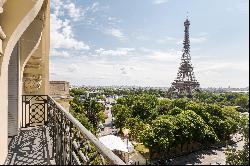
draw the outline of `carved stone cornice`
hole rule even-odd
[[[3,8],[2,8],[4,4],[6,1],[7,0],[0,0],[0,14],[3,13]]]
[[[0,15],[3,11],[3,7],[2,9],[3,4],[3,0],[0,0]]]
[[[3,31],[1,27],[1,24],[0,26],[0,39],[2,40],[6,38],[6,36]],[[2,9],[3,4],[7,1],[5,0],[0,0],[0,14],[3,13],[3,7]]]
[[[2,40],[6,38],[6,36],[1,27],[0,25],[0,39]]]
[[[3,40],[7,37],[6,36],[3,31],[0,25],[0,56],[4,55],[3,54],[2,41]]]

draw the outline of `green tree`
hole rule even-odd
[[[213,129],[213,128],[206,124],[206,123],[202,118],[202,117],[195,113],[195,112],[191,110],[188,110],[184,111],[176,117],[181,120],[179,125],[185,128],[182,129],[187,132],[185,134],[185,131],[183,136],[184,138],[186,134],[187,136],[187,140],[188,142],[195,141],[203,143],[213,143],[217,141],[218,141],[217,135],[216,134]]]
[[[86,90],[82,88],[74,88],[70,90],[70,95],[74,97],[76,96],[85,95],[86,94]]]
[[[86,128],[95,134],[96,130],[90,122],[86,115],[86,111],[85,111],[83,106],[81,105],[77,99],[76,97],[74,100],[70,101],[70,110],[69,110],[72,115]]]
[[[243,135],[245,143],[243,149],[241,150],[236,151],[234,148],[228,148],[226,154],[226,164],[229,165],[249,165],[249,118],[246,116],[242,116],[240,120],[240,131]]]
[[[160,99],[158,100],[157,109],[159,115],[163,115],[168,113],[170,111],[172,102],[170,99],[166,98],[167,99]]]
[[[158,102],[158,100],[155,96],[151,95],[143,94],[145,95],[139,96],[138,97],[136,101],[135,99],[133,106],[131,107],[132,111],[132,116],[134,117],[138,117],[142,120],[144,121],[148,119],[151,115],[153,110],[156,106]]]
[[[131,138],[135,140],[140,142],[140,139],[141,131],[145,130],[146,128],[145,124],[137,117],[135,118],[128,118],[126,121],[125,127],[129,129],[130,131],[129,135],[130,137]]]
[[[103,121],[103,117],[105,121],[105,119],[101,114],[100,112],[104,112],[105,110],[105,109],[104,105],[96,101],[89,98],[85,100],[82,104],[84,107],[86,111],[86,115],[90,121],[94,126],[95,127],[97,128],[100,121]]]
[[[245,109],[249,109],[249,96],[244,95],[246,96],[241,96],[239,97],[235,100],[235,104]]]
[[[215,104],[210,104],[206,105],[206,106],[205,110],[210,114],[213,116],[220,117],[218,118],[223,118],[223,114],[222,109],[219,105]]]
[[[115,119],[114,122],[115,126],[121,130],[119,130],[120,134],[122,132],[122,128],[124,128],[126,123],[127,119],[131,117],[131,111],[128,107],[123,105],[118,104],[112,107],[112,112]]]
[[[83,106],[82,105],[79,100],[79,98],[75,97],[72,101],[68,102],[70,103],[70,110],[76,113],[86,113],[83,111],[85,111]]]
[[[180,114],[183,110],[178,107],[175,107],[169,111],[169,115],[176,115]]]
[[[92,133],[96,133],[97,129],[97,128],[94,127],[85,114],[78,113],[72,112],[71,112],[74,117],[87,129],[91,131]]]
[[[187,102],[188,104],[189,99],[187,98],[179,98],[172,101],[172,107],[171,105],[172,108],[177,107],[181,109],[185,109]]]
[[[100,122],[104,123],[105,121],[105,115],[103,111],[101,111],[97,113],[97,115],[99,122]]]
[[[127,107],[131,107],[134,103],[135,99],[136,101],[136,96],[134,96],[130,95],[125,97],[119,98],[117,100],[117,104],[126,105]]]
[[[143,143],[146,147],[150,149],[151,152],[164,153],[168,151],[173,145],[175,140],[174,131],[174,125],[172,122],[171,117],[167,116],[159,116],[159,117],[151,123],[154,125],[150,126],[148,124],[146,128],[141,134],[141,136],[140,136]]]

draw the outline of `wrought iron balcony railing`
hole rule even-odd
[[[40,126],[44,126],[48,127],[49,132],[52,142],[52,154],[51,158],[54,159],[57,165],[103,165],[107,164],[118,165],[125,165],[125,163],[109,149],[99,142],[97,138],[89,131],[77,120],[51,97],[46,95],[24,95],[23,98],[22,124],[22,128]]]

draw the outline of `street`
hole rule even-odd
[[[165,164],[172,165],[225,165],[226,163],[226,157],[225,153],[226,151],[226,147],[221,147],[223,148],[217,148],[206,150],[202,150],[197,152],[191,153],[191,154],[175,158],[170,162]],[[131,163],[138,165],[145,165],[146,163],[146,161],[144,157],[139,153],[135,151],[132,155],[131,153],[130,159],[134,162]],[[235,144],[231,146],[237,149],[235,150],[239,150],[243,149],[244,143],[244,142],[245,141],[241,140],[241,136],[240,134],[236,134],[232,139],[236,142],[237,141],[239,141]],[[138,162],[139,160],[139,164]]]
[[[108,117],[109,118],[105,119],[105,123],[102,125],[104,125],[104,129],[102,131],[101,129],[100,136],[103,136],[111,134],[117,130],[112,128],[113,126],[112,122],[112,118],[111,105],[109,104],[107,104],[107,107],[110,109],[106,110],[105,109],[105,114],[109,115],[108,116]]]

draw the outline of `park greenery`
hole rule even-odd
[[[203,91],[201,92],[197,92],[193,94],[192,100],[196,101],[203,102],[210,104],[214,103],[220,106],[239,106],[241,112],[247,111],[249,108],[249,93],[238,93],[230,92],[216,93],[207,91]],[[116,95],[119,96],[131,96],[147,94],[149,95],[153,95],[158,98],[166,98],[168,97],[167,92],[168,91],[164,89],[160,89],[148,88],[150,89],[140,88],[109,88],[99,87],[94,89],[92,88],[83,87],[81,88],[75,88],[71,89],[70,94],[70,95],[74,97],[78,97],[82,95],[86,95],[87,92],[92,91],[98,91],[97,99],[98,98],[102,98],[103,95],[107,97]]]
[[[131,139],[141,142],[152,152],[161,153],[167,153],[171,148],[175,148],[179,145],[188,144],[196,142],[207,145],[210,144],[228,140],[231,134],[236,133],[239,128],[239,122],[241,119],[240,113],[236,111],[235,107],[231,106],[221,106],[217,104],[208,104],[204,102],[196,101],[186,98],[173,99],[163,98],[159,99],[153,95],[144,94],[142,95],[128,96],[117,99],[117,104],[112,109],[112,113],[115,118],[114,122],[117,128],[119,128],[121,132],[123,127],[130,129],[130,135]]]
[[[70,111],[85,127],[94,133],[97,132],[99,122],[105,120],[103,112],[105,109],[103,105],[95,100],[105,100],[105,97],[109,97],[115,95],[119,96],[116,103],[112,108],[112,114],[114,118],[114,124],[121,135],[124,128],[130,129],[129,137],[134,141],[141,143],[148,149],[150,153],[167,154],[173,149],[177,147],[183,148],[184,145],[196,143],[204,146],[208,146],[219,143],[224,143],[229,141],[231,135],[237,132],[246,133],[246,122],[246,116],[241,116],[240,112],[244,112],[249,111],[249,93],[233,93],[229,92],[223,93],[200,92],[194,94],[192,98],[167,98],[166,92],[160,89],[122,89],[100,88],[95,98],[88,98],[84,100],[80,100],[80,95],[85,95],[91,89],[83,88],[76,88],[71,90],[71,94],[74,98],[70,103],[71,106]],[[234,160],[236,155],[240,159],[244,158],[249,150],[247,145],[243,151],[237,152],[232,150],[228,152],[228,163],[236,163]]]

